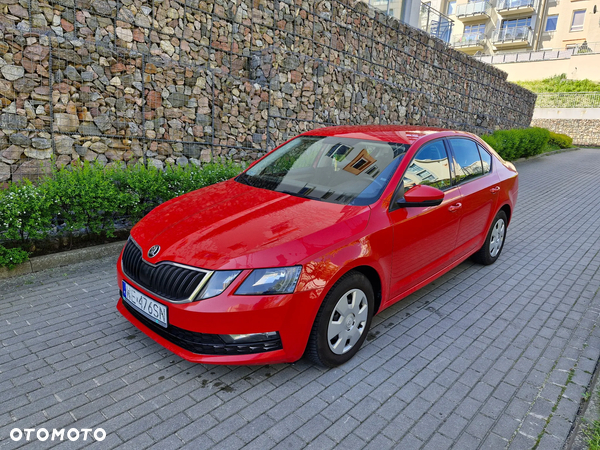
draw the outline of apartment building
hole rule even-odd
[[[424,14],[429,12],[428,8],[439,11],[452,20],[450,42],[452,46],[468,54],[489,55],[508,53],[547,50],[562,50],[576,48],[578,52],[591,50],[600,53],[600,0],[432,0],[421,2],[417,0],[406,0],[407,4],[421,3],[421,22]],[[370,0],[370,4],[412,24],[402,15],[408,6],[402,7],[402,0]]]

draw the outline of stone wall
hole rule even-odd
[[[240,160],[254,159],[289,137],[306,130],[332,124],[407,123],[469,130],[480,134],[497,128],[528,127],[536,95],[505,81],[506,73],[449,48],[444,43],[353,0],[337,1],[267,0],[0,0],[0,181],[20,179],[48,171],[52,164],[65,165],[84,160],[109,164],[120,160],[132,165],[140,160],[153,165],[198,163],[225,158]]]
[[[600,119],[532,119],[531,126],[541,127],[546,128],[554,132],[565,134],[573,138],[573,145],[596,146],[600,146]]]

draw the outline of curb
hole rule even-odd
[[[5,267],[0,267],[0,280],[37,272],[48,269],[101,258],[109,256],[115,256],[119,255],[126,241],[120,241],[111,243],[100,245],[69,251],[46,255],[32,258],[10,270]]]

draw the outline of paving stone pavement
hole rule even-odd
[[[116,312],[117,289],[113,257],[7,280],[0,287],[0,448],[7,449],[27,445],[24,439],[15,443],[8,437],[12,428],[104,428],[107,434],[105,441],[29,442],[32,448],[207,448],[339,448],[515,449],[538,447],[545,450],[563,448],[600,355],[600,331],[597,326],[600,312],[600,150],[587,149],[545,157],[520,164],[520,196],[501,259],[487,268],[467,262],[376,317],[368,341],[350,363],[329,371],[302,361],[288,365],[234,367],[197,365],[179,359],[139,332]]]

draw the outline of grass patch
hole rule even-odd
[[[588,79],[580,80],[571,80],[567,79],[566,74],[561,74],[541,80],[531,81],[516,81],[515,83],[535,93],[548,93],[571,92],[600,92],[600,83],[595,82]]]

